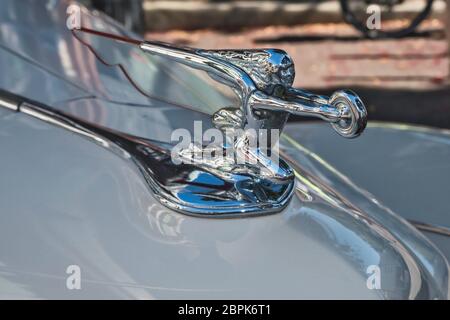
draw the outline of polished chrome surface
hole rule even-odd
[[[18,110],[18,106],[15,102],[8,100],[10,99],[4,98],[0,98],[0,107],[3,107],[11,110],[16,111]]]
[[[222,61],[230,63],[237,66],[248,74],[258,89],[269,94],[273,93],[277,90],[291,87],[294,81],[295,73],[294,61],[282,50],[276,49],[269,49],[257,50],[252,50],[198,50],[199,54],[215,58]]]
[[[217,168],[194,164],[174,164],[171,157],[171,145],[129,135],[95,125],[69,115],[63,114],[46,106],[39,106],[24,102],[19,107],[19,111],[28,115],[81,135],[108,149],[128,159],[132,159],[146,179],[155,197],[164,205],[171,209],[185,214],[212,217],[224,217],[259,214],[257,215],[268,214],[279,211],[287,205],[293,193],[293,183],[282,183],[261,179],[255,180],[245,172],[224,173],[224,171]],[[286,163],[281,162],[280,167],[287,171],[291,170]]]

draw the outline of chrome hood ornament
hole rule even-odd
[[[166,57],[193,68],[205,71],[209,76],[231,88],[239,96],[240,104],[221,109],[211,115],[211,123],[227,136],[222,142],[206,146],[191,143],[175,152],[181,160],[179,164],[173,161],[174,146],[149,140],[95,125],[49,108],[27,104],[18,110],[65,128],[73,127],[75,131],[96,141],[107,141],[101,146],[110,148],[114,146],[133,159],[149,184],[151,191],[162,204],[181,213],[207,217],[222,217],[269,214],[280,211],[288,204],[294,189],[294,172],[278,153],[278,139],[290,114],[316,117],[329,122],[337,133],[348,138],[356,137],[365,129],[367,118],[366,109],[357,95],[350,91],[338,91],[328,98],[292,88],[295,74],[294,63],[285,51],[276,49],[244,50],[207,50],[177,47],[164,43],[147,41],[142,42],[83,28],[80,30],[136,45],[146,53]],[[203,156],[214,154],[213,158]]]
[[[272,195],[271,199],[258,198],[252,205],[259,206],[259,214],[283,209],[291,195],[294,185],[294,172],[285,161],[279,158],[277,147],[278,138],[290,114],[316,117],[329,122],[337,133],[346,138],[353,138],[359,136],[365,128],[367,120],[367,113],[363,103],[357,95],[349,90],[336,92],[330,97],[321,96],[293,88],[295,73],[294,63],[287,53],[278,49],[224,50],[207,50],[187,48],[180,48],[157,42],[143,42],[139,47],[148,53],[169,57],[188,66],[206,71],[215,79],[231,87],[240,98],[241,105],[221,109],[211,116],[215,127],[223,131],[239,132],[232,143],[217,147],[225,152],[222,161],[210,161],[196,155],[205,153],[205,149],[200,149],[192,144],[181,153],[188,159],[201,159],[193,162],[200,167],[215,171],[218,176],[232,175],[238,172],[252,181],[246,192],[256,194],[261,192]],[[266,135],[267,130],[277,137],[263,147],[259,140],[264,130]],[[247,213],[247,206],[238,196],[229,202],[242,202],[235,213]],[[231,160],[225,154],[230,147],[235,157]],[[244,160],[252,159],[251,165]],[[256,139],[259,143],[250,145]],[[236,177],[232,176],[230,183]],[[207,148],[206,153],[211,152]]]

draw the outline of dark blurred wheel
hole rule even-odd
[[[344,19],[369,38],[396,37],[403,37],[414,32],[418,25],[430,14],[434,0],[339,0],[344,14]],[[368,13],[367,10],[372,5],[376,5],[380,13],[381,27],[377,29],[368,28],[367,22],[372,13]],[[398,13],[402,9],[412,5],[418,7],[417,13],[412,13],[407,16],[403,13]]]

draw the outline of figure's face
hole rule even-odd
[[[291,58],[284,51],[280,50],[268,50],[270,54],[270,58],[268,60],[271,66],[270,74],[272,78],[271,81],[274,84],[280,84],[286,87],[291,87],[293,83],[295,75],[295,71],[294,64]]]
[[[293,84],[295,76],[295,69],[294,64],[292,60],[289,56],[286,55],[282,60],[278,70],[278,74],[282,83],[285,87],[289,87]]]

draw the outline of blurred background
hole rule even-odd
[[[339,88],[349,88],[355,90],[364,100],[369,111],[370,120],[381,120],[414,123],[446,128],[450,128],[450,78],[449,73],[450,13],[445,0],[351,0],[329,1],[302,0],[298,1],[265,1],[247,0],[243,1],[191,0],[184,1],[168,0],[85,0],[88,4],[106,13],[147,39],[158,40],[188,46],[214,49],[221,48],[259,48],[276,47],[286,50],[294,59],[296,66],[295,86],[327,95]]]

